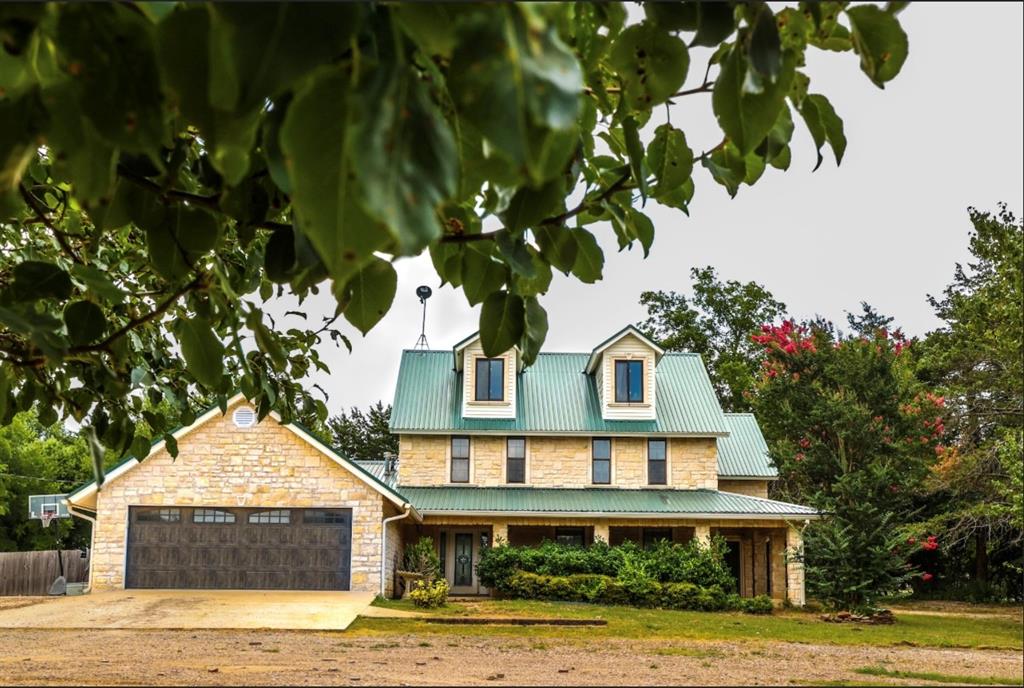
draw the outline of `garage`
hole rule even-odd
[[[348,590],[350,585],[352,509],[323,509],[154,506],[150,507],[129,507],[126,588],[139,588],[314,590]]]

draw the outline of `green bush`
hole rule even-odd
[[[709,547],[703,547],[696,541],[681,545],[663,541],[645,550],[631,541],[614,547],[599,541],[588,547],[567,546],[548,541],[533,547],[515,547],[502,544],[487,549],[481,556],[476,570],[483,585],[502,591],[516,570],[551,576],[568,576],[580,574],[601,575],[621,579],[627,567],[641,567],[646,574],[638,579],[626,575],[634,586],[639,586],[635,592],[642,595],[646,578],[659,583],[690,583],[702,587],[716,586],[724,590],[736,590],[736,583],[724,562],[725,542],[716,537]]]
[[[447,581],[443,578],[432,581],[420,580],[415,582],[409,594],[409,596],[415,606],[423,608],[435,608],[443,606],[447,603],[449,588]]]
[[[509,576],[506,585],[500,592],[507,597],[551,601],[583,602],[683,610],[716,611],[739,611],[755,614],[769,614],[773,608],[771,599],[763,595],[753,598],[742,598],[735,594],[728,594],[716,586],[704,588],[690,583],[658,583],[642,570],[633,569],[623,578],[614,578],[600,574],[575,574],[567,576],[554,576],[518,571]]]
[[[440,560],[435,548],[434,541],[428,537],[421,537],[417,542],[406,546],[403,559],[403,571],[418,573],[422,575],[429,581],[437,577],[440,571]]]

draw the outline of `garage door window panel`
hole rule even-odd
[[[181,521],[181,509],[173,508],[147,509],[139,509],[136,515],[136,520],[140,522],[155,523],[177,523]]]
[[[193,522],[205,524],[234,524],[236,520],[235,514],[228,511],[216,509],[195,509],[193,512]]]
[[[260,511],[249,514],[248,521],[251,524],[290,524],[290,510],[269,510],[267,511]]]

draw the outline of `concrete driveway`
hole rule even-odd
[[[355,592],[199,590],[120,590],[57,598],[20,598],[27,603],[23,606],[0,605],[0,628],[204,629],[344,630],[369,606],[375,596],[371,593]]]

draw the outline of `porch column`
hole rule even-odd
[[[802,533],[794,526],[790,525],[787,530],[786,544],[787,548],[786,574],[787,588],[787,598],[790,603],[801,608],[805,603],[805,583],[804,566],[802,561],[803,551],[803,542]]]
[[[711,540],[711,530],[709,525],[697,524],[695,528],[694,538],[703,546],[706,547],[710,546]]]
[[[502,544],[508,544],[508,525],[504,522],[492,524],[492,543],[496,545],[499,544],[499,538]]]
[[[593,529],[593,537],[594,541],[601,540],[606,543],[610,543],[609,536],[609,526],[607,522],[595,522]]]

